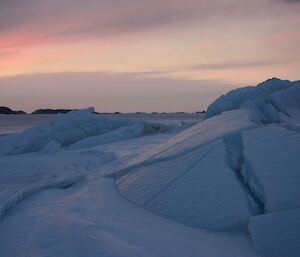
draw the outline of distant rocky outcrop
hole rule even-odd
[[[15,111],[9,108],[4,106],[0,106],[0,114],[27,114],[23,111]]]
[[[63,113],[67,113],[74,110],[70,109],[38,109],[33,112],[31,113],[34,114],[54,114]]]

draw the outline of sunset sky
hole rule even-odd
[[[255,84],[271,77],[278,77],[291,80],[300,79],[300,0],[209,0],[16,0],[0,0],[0,105],[30,111],[39,108],[79,108],[94,105],[98,111],[194,111],[205,109],[208,103],[219,95],[234,87]]]

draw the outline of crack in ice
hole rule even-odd
[[[241,132],[237,132],[223,137],[223,141],[226,149],[228,166],[231,168],[240,184],[249,198],[255,203],[255,207],[250,205],[249,207],[253,214],[255,215],[264,213],[265,206],[263,194],[258,192],[263,192],[263,187],[259,183],[258,179],[256,179],[254,171],[250,164],[245,160],[243,152],[244,147]],[[249,179],[255,180],[254,184],[257,188],[250,184]]]

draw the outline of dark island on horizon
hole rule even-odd
[[[0,114],[25,114],[27,113],[21,110],[15,111],[9,108],[4,106],[0,106]]]
[[[15,111],[8,107],[4,106],[0,106],[0,114],[10,115],[21,114],[35,115],[40,114],[57,114],[61,113],[64,114],[69,112],[79,110],[77,109],[52,109],[48,108],[44,109],[38,109],[34,111],[31,113],[26,113],[25,111],[19,110]],[[138,111],[134,113],[137,114],[170,114],[167,112],[148,112],[150,113],[144,112],[138,112]],[[121,112],[115,111],[117,112],[106,113],[94,112],[97,114],[124,114]],[[194,113],[205,113],[205,111],[203,110],[201,111],[197,111]],[[183,114],[186,112],[173,112],[179,114]]]

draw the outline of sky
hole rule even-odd
[[[293,80],[299,80],[300,62],[300,0],[209,0],[65,0],[0,0],[0,104],[27,111],[31,111],[38,108],[77,108],[93,106],[99,111],[107,112],[114,111],[132,112],[137,111],[195,111],[204,109],[216,97],[235,87],[255,84],[272,77]]]

